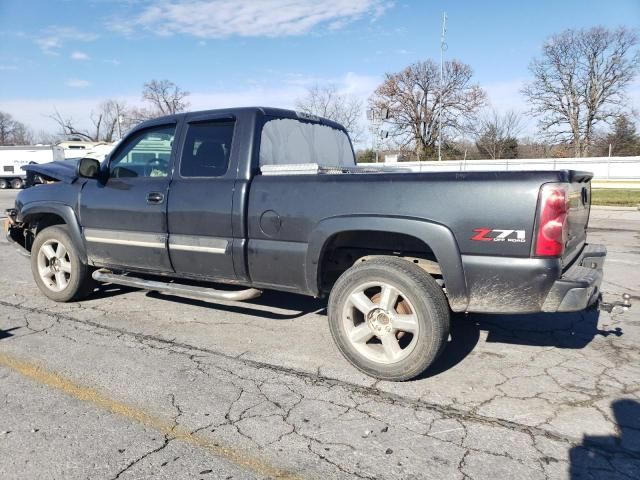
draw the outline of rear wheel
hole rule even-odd
[[[24,184],[24,181],[20,178],[15,178],[11,180],[11,187],[14,189],[19,189],[23,188]]]
[[[408,380],[420,374],[433,363],[447,342],[449,331],[449,312],[448,303],[442,289],[429,274],[413,263],[397,257],[381,257],[360,263],[343,273],[332,289],[329,302],[329,322],[332,335],[341,353],[358,369],[369,375],[380,379],[396,381]]]
[[[36,237],[31,252],[31,265],[34,278],[41,291],[49,298],[55,301],[64,302],[79,300],[83,299],[93,291],[95,283],[91,277],[90,269],[87,264],[83,263],[68,233],[66,226],[57,225],[43,229]]]
[[[9,186],[9,182],[5,179],[0,179],[0,189],[8,189],[10,185]]]

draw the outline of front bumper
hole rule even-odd
[[[601,245],[593,245],[587,244],[569,269],[563,271],[560,260],[556,258],[522,258],[466,255],[462,256],[468,294],[468,303],[465,311],[483,313],[520,313],[581,311],[597,301],[600,296],[603,266],[606,255],[606,248]]]
[[[2,229],[5,234],[7,240],[22,256],[31,256],[26,244],[26,238],[22,226],[17,224],[15,218],[16,217],[15,210],[11,209],[7,211],[8,217],[2,220]]]

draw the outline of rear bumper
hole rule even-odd
[[[602,245],[587,245],[576,262],[564,273],[561,278],[555,281],[549,291],[542,307],[542,311],[549,312],[569,312],[583,310],[599,300],[600,294],[600,287],[603,275],[603,267],[607,249]]]
[[[583,310],[599,299],[603,265],[606,255],[606,248],[601,245],[586,245],[571,267],[563,272],[560,259],[542,259],[499,257],[490,257],[463,255],[462,259],[468,291],[468,301],[466,312],[497,313],[571,312]]]

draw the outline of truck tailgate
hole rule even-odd
[[[565,251],[562,259],[563,267],[568,266],[576,257],[582,249],[586,241],[588,221],[589,219],[591,199],[591,183],[592,173],[588,172],[571,171],[569,190],[569,209],[567,219],[567,238],[565,246]]]

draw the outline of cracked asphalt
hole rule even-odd
[[[589,241],[607,244],[609,253],[605,267],[604,299],[618,299],[623,292],[631,293],[636,306],[622,315],[591,311],[574,314],[546,314],[521,316],[459,315],[454,318],[449,346],[436,365],[419,380],[403,383],[377,382],[359,373],[344,360],[333,345],[327,325],[324,301],[269,291],[253,302],[218,304],[105,285],[84,303],[55,304],[40,294],[32,280],[29,265],[3,238],[0,244],[0,479],[274,478],[459,479],[635,479],[640,478],[640,214],[636,209],[600,209],[593,210]],[[11,207],[11,192],[0,192],[0,207]]]

